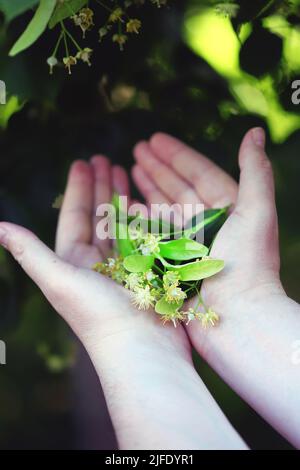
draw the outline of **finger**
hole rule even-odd
[[[56,241],[56,253],[63,257],[71,251],[76,243],[90,243],[92,236],[92,230],[91,219],[93,204],[93,177],[90,166],[86,162],[78,160],[72,164],[69,174],[67,186],[59,218]]]
[[[102,156],[94,156],[91,160],[91,165],[93,169],[94,177],[94,194],[93,217],[93,244],[99,247],[104,257],[107,257],[109,255],[111,248],[111,240],[107,238],[105,239],[98,239],[97,232],[96,228],[97,224],[101,219],[100,217],[96,216],[97,208],[103,204],[110,204],[112,197],[112,177],[111,166],[110,162],[106,157]]]
[[[160,216],[156,208],[155,210],[156,205],[159,204],[171,206],[171,202],[160,190],[146,173],[141,166],[135,165],[132,169],[132,177],[134,182],[141,193],[144,197],[146,201],[147,205],[147,213],[148,217],[153,218],[157,218]]]
[[[70,281],[77,271],[77,269],[63,261],[53,252],[40,241],[35,235],[25,228],[10,223],[0,222],[0,242],[13,256],[27,273],[40,288],[52,304],[57,301],[58,291],[62,292],[66,289],[66,284]]]
[[[237,211],[247,213],[253,212],[257,214],[264,213],[275,210],[274,183],[272,168],[270,161],[267,156],[264,149],[265,143],[265,134],[263,129],[259,128],[254,128],[247,133],[244,138],[241,145],[239,154],[240,176],[240,183],[237,207]]]
[[[131,172],[133,180],[139,190],[146,200],[148,204],[158,203],[162,203],[171,204],[171,201],[163,194],[140,165],[136,165],[132,168]]]
[[[168,221],[173,217],[172,212],[177,220],[174,221],[175,225],[179,227],[191,217],[189,211],[183,211],[181,204],[172,203],[160,190],[140,165],[135,165],[132,169],[132,176],[135,183],[138,188],[147,201],[148,211],[148,217],[155,219],[161,218]]]
[[[265,136],[263,129],[259,128],[254,128],[247,133],[242,142],[239,155],[239,161],[241,172],[238,199],[236,207],[233,214],[242,217],[242,219],[248,226],[248,238],[251,242],[251,245],[256,247],[256,256],[265,267],[268,266],[272,275],[279,271],[280,263],[278,240],[278,224],[275,200],[273,172],[271,164],[264,150]]]
[[[151,138],[149,144],[152,150],[160,160],[175,170],[177,174],[186,179],[195,189],[201,200],[205,201],[209,207],[223,207],[235,203],[237,195],[237,183],[223,170],[206,157],[183,143],[179,140],[167,134],[161,133],[156,133]]]
[[[72,265],[65,262],[41,242],[35,235],[25,228],[5,222],[0,222],[0,244],[10,252],[29,276],[39,287],[56,311],[66,320],[77,335],[85,342],[101,323],[99,315],[106,311],[111,314],[113,306],[109,303],[116,288],[103,278],[101,283],[98,274],[89,269],[79,269]],[[90,288],[94,293],[94,297],[87,294]],[[100,302],[104,310],[99,308]],[[124,304],[123,297],[120,303]]]
[[[191,186],[180,176],[176,173],[168,166],[163,163],[156,156],[147,142],[139,142],[134,149],[134,155],[137,162],[154,182],[157,188],[168,197],[169,200],[184,205],[184,204],[195,205],[200,202],[199,197]]]
[[[130,196],[130,192],[129,179],[126,171],[122,166],[116,165],[112,167],[112,181],[114,191],[118,193],[119,195],[123,196],[127,196],[128,200]]]
[[[113,167],[113,188],[119,195],[127,197],[129,215],[134,215],[140,213],[145,219],[148,215],[148,210],[146,205],[135,199],[131,199],[130,194],[130,188],[129,179],[127,171],[122,167],[117,165]]]

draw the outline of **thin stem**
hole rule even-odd
[[[186,293],[194,289],[196,287],[193,286],[185,290],[185,294]]]
[[[196,312],[198,308],[201,303],[205,311],[206,314],[208,310],[208,309],[206,305],[203,300],[202,295],[201,297],[200,290],[196,287],[195,287],[197,292],[198,298],[197,304],[195,308],[195,310]]]
[[[155,265],[153,268],[154,269],[156,269],[159,273],[163,275],[164,274],[164,270],[163,272],[159,267]]]
[[[113,10],[111,9],[99,0],[96,0],[97,3],[105,9],[111,13]]]
[[[271,7],[274,2],[274,0],[269,0],[269,1],[259,12],[256,17],[258,18],[266,12],[264,11],[266,11]]]
[[[63,31],[61,31],[57,42],[52,54],[52,57],[56,57],[56,56],[58,49],[63,37]]]
[[[69,51],[67,41],[65,30],[63,30],[63,36],[65,47],[66,57],[69,57]]]
[[[71,40],[75,46],[79,51],[82,51],[82,49],[76,41],[71,34],[65,27],[62,21],[62,27],[64,31],[64,33],[68,35],[68,36]]]
[[[201,302],[201,300],[199,298],[199,296],[196,304],[194,308],[194,310],[197,314],[197,311]]]

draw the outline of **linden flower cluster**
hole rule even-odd
[[[158,252],[159,248],[159,238],[152,234],[148,233],[149,234],[145,234],[145,235],[142,242],[139,247],[139,249],[144,256],[146,256]]]
[[[65,48],[65,55],[62,59],[63,64],[70,75],[72,72],[72,68],[80,61],[91,67],[91,58],[93,50],[88,47],[81,48],[81,47],[66,28],[62,21],[62,29],[58,41],[52,54],[47,60],[50,70],[50,74],[53,74],[54,67],[58,66],[60,62],[57,58],[57,53],[62,42],[64,42]],[[70,46],[69,42],[71,42],[72,46],[75,46],[76,50],[73,54],[70,54]]]
[[[179,286],[179,273],[176,271],[167,271],[163,276],[163,285],[165,293],[165,298],[167,302],[172,304],[174,303],[178,304],[180,301],[184,300],[187,296],[185,292]]]
[[[121,51],[124,49],[124,46],[128,39],[128,34],[139,34],[142,24],[140,20],[136,18],[131,18],[129,17],[125,8],[117,7],[109,14],[106,24],[102,26],[99,30],[99,40],[101,41],[109,32],[113,31],[112,37],[112,41],[118,44]],[[126,6],[130,6],[127,1]],[[115,28],[117,31],[113,32]]]
[[[179,275],[177,271],[166,271],[162,279],[150,269],[144,273],[127,273],[123,265],[122,258],[108,258],[106,262],[98,263],[94,266],[94,270],[111,278],[131,291],[131,296],[133,304],[140,310],[147,310],[155,307],[156,302],[161,299],[165,299],[167,303],[179,306],[160,316],[163,322],[172,322],[176,328],[178,322],[184,322],[188,325],[193,320],[199,320],[204,328],[211,326],[215,326],[219,321],[219,317],[210,307],[207,311],[201,312],[195,308],[190,308],[186,311],[180,309],[179,307],[187,296],[180,286]]]
[[[133,304],[140,310],[146,310],[153,308],[157,314],[159,314],[163,322],[172,322],[176,328],[178,322],[184,322],[188,324],[193,320],[199,320],[203,327],[213,326],[218,322],[219,317],[211,308],[207,309],[201,301],[200,293],[197,298],[197,305],[193,308],[182,310],[183,303],[187,298],[187,286],[191,289],[190,284],[181,282],[179,271],[166,269],[162,270],[159,266],[155,264],[149,269],[142,269],[137,272],[130,272],[130,268],[126,263],[126,258],[119,257],[115,258],[109,258],[104,262],[98,263],[94,266],[94,270],[109,277],[129,290]],[[154,258],[155,255],[159,256],[160,248],[159,249],[160,237],[150,233],[144,233],[140,227],[133,229],[129,229],[130,239],[133,244],[133,250],[141,260]],[[199,310],[200,303],[204,311]]]
[[[119,284],[123,284],[126,278],[126,271],[123,266],[122,258],[120,257],[116,257],[118,258],[108,258],[106,262],[100,262],[95,264],[93,268],[96,271],[105,275],[109,277],[115,281]]]
[[[56,66],[63,64],[70,75],[74,66],[81,62],[91,65],[91,57],[93,50],[87,46],[81,46],[69,29],[68,20],[72,21],[72,25],[81,30],[83,41],[86,37],[86,33],[97,27],[99,34],[99,42],[110,33],[112,42],[117,44],[122,52],[130,35],[135,35],[139,34],[142,24],[138,18],[132,17],[129,13],[130,8],[143,5],[146,0],[127,0],[124,1],[122,7],[117,5],[112,8],[112,2],[108,0],[92,0],[84,2],[88,5],[78,10],[73,11],[72,8],[77,8],[68,0],[59,0],[53,15],[59,16],[60,9],[67,7],[70,11],[70,15],[67,19],[62,14],[62,19],[55,21],[60,27],[60,33],[54,49],[47,61],[51,75]],[[101,26],[95,24],[96,8],[101,9],[106,16],[106,22]],[[168,0],[147,0],[151,3],[159,7],[166,4]],[[61,44],[64,44],[64,56],[59,60],[57,56]]]

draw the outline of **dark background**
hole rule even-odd
[[[299,282],[300,242],[299,235],[300,106],[291,103],[291,83],[300,71],[300,63],[296,55],[286,52],[290,35],[294,34],[300,48],[300,21],[298,1],[291,2],[294,8],[292,13],[285,7],[286,2],[275,1],[264,13],[264,7],[271,2],[258,0],[236,1],[240,6],[238,16],[232,20],[237,33],[242,23],[248,22],[246,38],[242,39],[236,73],[226,72],[226,62],[232,55],[231,49],[225,50],[221,67],[211,53],[210,35],[207,39],[207,54],[203,53],[203,30],[199,29],[202,46],[183,32],[191,19],[204,15],[211,35],[216,38],[214,47],[224,49],[223,30],[214,26],[214,17],[232,32],[230,20],[216,15],[211,2],[170,0],[167,6],[159,9],[147,3],[138,11],[142,22],[142,32],[128,42],[123,53],[108,39],[98,44],[97,28],[88,33],[88,42],[94,50],[92,67],[77,65],[70,78],[61,67],[50,78],[46,62],[56,40],[57,31],[48,31],[31,49],[10,60],[6,52],[31,18],[31,12],[16,19],[7,27],[2,23],[0,35],[0,79],[5,80],[9,97],[16,95],[24,105],[0,131],[0,219],[12,221],[30,228],[52,247],[58,211],[52,205],[56,197],[63,192],[68,167],[75,158],[87,158],[99,151],[129,169],[133,163],[132,148],[137,140],[148,137],[157,130],[170,132],[208,155],[237,178],[237,153],[242,136],[252,126],[262,125],[268,133],[268,150],[275,170],[282,256],[282,279],[289,295],[300,301]],[[64,323],[46,302],[38,290],[6,253],[0,250],[0,338],[7,343],[7,366],[0,366],[0,445],[1,449],[32,448],[86,448],[113,449],[116,445],[103,398],[100,394],[96,377],[86,355]],[[289,445],[228,388],[199,358],[195,357],[196,364],[207,385],[229,418],[251,447],[257,449],[288,449]],[[266,18],[274,18],[274,13],[287,23],[274,33],[267,26]],[[256,109],[248,105],[256,88],[266,99],[267,112],[257,101]],[[96,24],[102,22],[101,9],[96,15]],[[243,97],[237,94],[237,89],[246,90]]]

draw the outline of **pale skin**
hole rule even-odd
[[[187,328],[188,337],[195,348],[200,354],[236,392],[296,447],[300,447],[300,365],[293,361],[293,347],[300,339],[300,306],[286,296],[279,275],[280,261],[278,245],[278,229],[272,168],[264,150],[265,137],[262,129],[254,129],[246,134],[239,151],[239,163],[241,171],[239,185],[227,174],[204,156],[177,140],[165,134],[156,134],[147,142],[141,142],[133,149],[137,164],[132,171],[134,181],[149,203],[160,199],[168,203],[202,202],[209,207],[221,207],[233,203],[234,210],[216,237],[211,253],[212,257],[223,259],[226,267],[222,273],[203,282],[202,293],[205,302],[221,315],[221,322],[217,328],[205,331],[195,322],[191,322]],[[166,179],[172,182],[167,188],[164,183]]]
[[[299,371],[290,360],[291,346],[300,330],[299,306],[285,296],[279,278],[279,259],[277,243],[277,225],[271,168],[263,151],[263,143],[256,130],[247,134],[241,147],[240,156],[241,177],[239,190],[233,180],[208,160],[169,136],[157,134],[148,142],[141,143],[134,149],[138,164],[133,170],[134,179],[149,203],[169,201],[170,195],[175,202],[204,201],[207,206],[220,206],[237,201],[234,211],[220,232],[214,244],[212,255],[225,260],[226,268],[222,274],[204,282],[203,299],[221,315],[221,324],[215,329],[203,331],[199,324],[191,323],[188,328],[163,325],[152,312],[140,312],[133,308],[125,290],[90,269],[92,264],[108,255],[110,247],[107,241],[99,241],[94,236],[97,220],[93,217],[95,206],[110,200],[113,187],[122,194],[128,194],[128,179],[120,167],[111,168],[106,157],[95,157],[90,163],[76,162],[71,169],[57,233],[56,255],[26,229],[4,222],[0,223],[0,240],[38,285],[53,306],[71,326],[86,348],[100,377],[120,447],[124,449],[225,449],[243,449],[247,448],[226,419],[194,369],[191,357],[191,343],[234,389],[239,393],[267,420],[296,446],[300,446],[300,433],[297,427],[300,412],[298,400],[300,390]],[[167,177],[172,179],[182,191],[174,195],[169,189],[166,195],[159,172],[147,173],[147,161],[152,158]],[[195,168],[202,181],[194,179]]]
[[[0,223],[0,242],[15,258],[27,273],[40,288],[54,308],[67,322],[82,342],[89,354],[101,381],[120,449],[247,449],[246,445],[230,424],[204,385],[193,366],[190,343],[183,327],[175,328],[171,325],[164,325],[153,312],[142,312],[134,308],[126,290],[109,279],[93,271],[90,266],[108,256],[111,246],[107,241],[99,240],[95,237],[96,226],[95,209],[99,204],[110,202],[113,188],[122,194],[128,193],[128,182],[126,174],[120,167],[111,168],[109,161],[104,156],[96,156],[88,163],[81,161],[75,162],[70,171],[62,209],[60,213],[56,243],[56,254],[49,249],[33,234],[24,228],[5,222]]]

